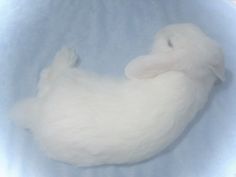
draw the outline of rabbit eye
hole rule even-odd
[[[169,39],[167,39],[167,43],[170,48],[174,48],[174,46],[171,40]]]

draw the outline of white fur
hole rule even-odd
[[[131,61],[126,68],[125,72],[129,79],[123,80],[118,80],[103,77],[88,73],[74,67],[76,56],[72,50],[63,49],[57,54],[53,63],[42,72],[38,86],[38,95],[18,103],[13,110],[16,121],[31,131],[36,139],[47,154],[54,159],[82,166],[87,166],[107,164],[122,164],[138,162],[152,157],[161,151],[180,135],[199,110],[203,107],[217,78],[223,79],[224,73],[223,57],[221,51],[215,42],[210,39],[196,26],[189,24],[169,25],[158,33],[152,50],[150,54]]]

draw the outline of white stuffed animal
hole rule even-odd
[[[42,148],[51,158],[80,166],[90,166],[108,164],[132,164],[153,157],[173,142],[193,119],[196,114],[205,104],[217,78],[224,80],[224,68],[223,55],[220,47],[197,27],[191,24],[177,24],[166,27],[157,34],[152,50],[149,55],[139,57],[130,62],[124,71],[129,79],[121,80],[103,77],[83,71],[75,67],[77,57],[72,49],[63,49],[58,52],[52,64],[42,71],[38,86],[38,94],[34,97],[26,99],[16,104],[13,110],[14,119],[25,128],[30,130]]]

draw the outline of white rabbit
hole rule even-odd
[[[166,27],[157,34],[152,51],[149,55],[139,57],[129,63],[125,70],[128,79],[121,80],[101,77],[95,74],[88,73],[74,67],[77,57],[73,50],[63,49],[57,54],[52,64],[42,72],[38,86],[38,95],[20,102],[13,108],[13,115],[18,123],[30,130],[42,148],[51,158],[80,166],[89,166],[107,164],[128,164],[138,162],[152,157],[161,151],[177,138],[207,101],[209,93],[217,79],[224,80],[224,65],[222,52],[218,45],[204,34],[199,28],[191,24],[177,24]]]

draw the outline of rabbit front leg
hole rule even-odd
[[[160,56],[154,55],[144,55],[146,56],[141,56],[136,58],[129,63],[128,64],[125,69],[125,74],[127,78],[132,79],[144,79],[153,78],[157,76],[158,75],[171,70],[175,68],[177,61],[175,58],[168,55],[167,56],[159,55]]]

